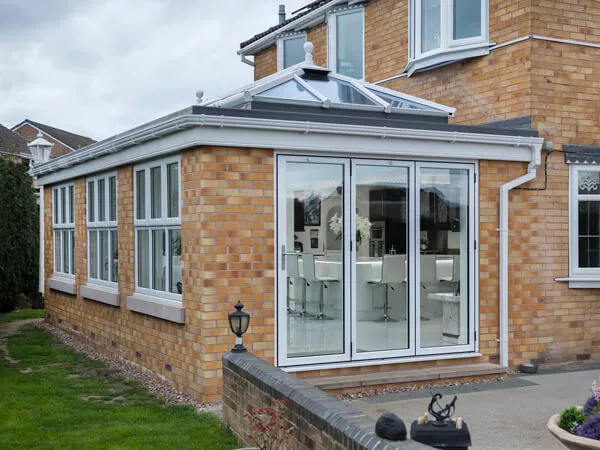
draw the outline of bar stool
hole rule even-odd
[[[311,283],[320,283],[319,311],[316,317],[322,320],[331,320],[332,318],[325,315],[323,311],[324,309],[324,289],[328,289],[328,283],[339,282],[339,280],[333,277],[316,276],[315,261],[314,255],[310,253],[302,253],[302,258],[303,276],[307,287],[311,285]]]
[[[391,318],[388,313],[391,308],[389,305],[389,288],[394,289],[393,285],[406,282],[406,255],[384,255],[382,265],[382,274],[380,279],[367,282],[373,285],[381,285],[385,286],[385,298],[383,308],[383,316],[375,321],[377,322],[397,322],[397,320]]]
[[[287,310],[289,314],[295,314],[304,315],[306,307],[306,282],[300,274],[299,267],[298,254],[291,254],[289,253],[285,255],[287,272]],[[290,303],[291,295],[291,287],[296,285],[296,280],[301,280],[301,284],[298,285],[301,287],[301,310],[297,311],[291,308]]]

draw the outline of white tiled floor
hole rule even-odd
[[[288,353],[289,357],[311,356],[343,353],[343,338],[344,334],[343,321],[338,319],[330,320],[321,320],[308,316],[288,316]],[[357,326],[357,345],[358,351],[373,351],[407,349],[408,336],[407,323],[406,319],[395,322],[358,321]],[[421,321],[422,347],[435,347],[443,345],[442,338],[442,320],[439,316],[431,319]]]

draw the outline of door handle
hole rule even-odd
[[[281,264],[282,270],[285,270],[286,251],[286,249],[285,245],[282,245],[281,248],[281,252],[282,262]]]

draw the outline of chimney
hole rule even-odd
[[[281,24],[285,22],[286,20],[286,15],[285,6],[286,5],[283,4],[279,5],[279,11],[278,15],[279,19],[279,24]]]

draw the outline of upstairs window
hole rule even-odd
[[[364,79],[364,11],[362,7],[353,8],[340,10],[330,13],[328,21],[328,62],[330,69],[337,73],[358,79]]]
[[[88,278],[92,281],[102,283],[116,283],[118,279],[118,255],[117,222],[117,179],[115,173],[87,179],[87,191],[88,263]]]
[[[277,43],[278,59],[278,70],[282,70],[301,62],[305,59],[304,45],[306,41],[306,33],[296,34],[284,36],[278,39]]]
[[[410,61],[406,69],[409,74],[417,70],[435,66],[448,62],[489,53],[488,38],[488,0],[411,0],[411,28]]]
[[[75,273],[74,262],[74,251],[75,247],[74,232],[74,184],[67,184],[59,186],[53,188],[53,232],[54,254],[54,274],[62,276],[73,277]]]

